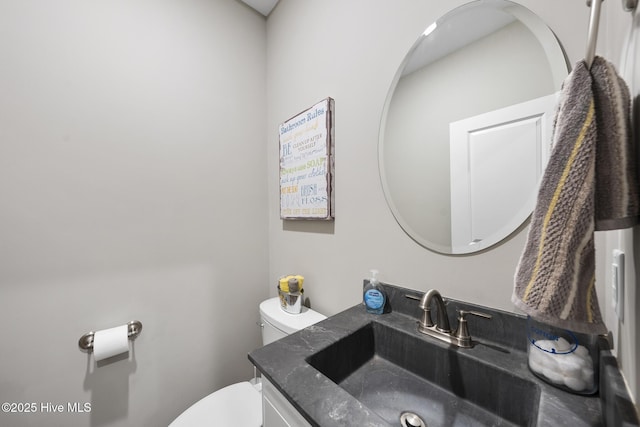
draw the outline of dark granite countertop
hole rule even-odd
[[[401,423],[390,424],[330,379],[310,365],[308,361],[311,356],[373,322],[400,329],[421,339],[448,348],[446,344],[417,332],[416,324],[420,311],[417,306],[417,301],[406,298],[406,294],[421,296],[420,292],[384,284],[388,297],[385,313],[381,315],[370,314],[359,304],[299,332],[251,352],[248,358],[258,369],[312,425],[324,427],[339,426],[397,426]],[[477,358],[511,374],[536,384],[540,390],[537,419],[528,425],[545,426],[638,426],[637,415],[628,395],[614,358],[609,351],[601,351],[600,376],[600,392],[593,396],[583,396],[570,393],[549,385],[532,374],[527,365],[526,342],[524,336],[526,318],[514,314],[453,300],[446,300],[452,327],[456,326],[455,310],[460,308],[487,312],[493,315],[492,320],[468,318],[469,328],[476,345],[471,349],[463,349],[465,356]],[[477,380],[483,380],[480,372]]]

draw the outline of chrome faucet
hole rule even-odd
[[[423,310],[423,314],[418,324],[418,331],[448,343],[456,345],[460,347],[467,348],[473,347],[473,342],[469,333],[465,315],[469,314],[489,319],[493,318],[490,314],[467,310],[458,310],[459,315],[458,320],[458,327],[453,333],[451,330],[446,307],[440,293],[436,289],[431,289],[420,298],[419,308]],[[435,299],[437,310],[437,320],[434,325],[431,315],[431,301]],[[407,298],[419,299],[415,297],[406,294]]]

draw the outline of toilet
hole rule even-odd
[[[214,392],[198,401],[177,417],[168,427],[178,427],[217,426],[236,425],[241,419],[241,425],[249,427],[262,427],[262,407],[261,386],[260,379],[233,384]],[[262,302],[259,307],[261,322],[263,346],[325,319],[327,317],[304,306],[300,314],[293,314],[286,312],[280,307],[280,297],[275,297]]]

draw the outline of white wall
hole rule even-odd
[[[206,393],[253,375],[246,353],[260,344],[256,306],[267,294],[267,190],[265,178],[266,27],[264,18],[239,2],[224,0],[116,0],[106,2],[21,0],[0,2],[0,332],[0,402],[92,403],[91,414],[0,414],[1,426],[163,426]],[[92,359],[78,349],[77,341],[84,332],[115,326],[133,319],[141,320],[144,329],[135,343],[135,357],[96,368]]]
[[[524,229],[500,246],[479,255],[454,257],[438,255],[423,248],[410,239],[396,223],[386,204],[379,179],[377,153],[379,123],[388,89],[402,59],[426,26],[455,6],[463,4],[463,0],[412,1],[330,0],[315,2],[281,0],[267,22],[268,46],[268,129],[272,130],[293,114],[328,96],[335,98],[335,178],[336,218],[333,224],[310,222],[282,222],[278,214],[278,147],[277,132],[268,130],[270,281],[280,275],[294,272],[306,275],[305,289],[316,309],[330,315],[359,302],[361,298],[361,284],[371,268],[379,269],[383,281],[421,290],[437,288],[446,296],[513,311],[510,300],[515,268],[525,241]],[[584,57],[589,16],[589,10],[583,2],[560,2],[553,0],[522,0],[518,2],[539,15],[557,35],[567,53],[569,63],[574,64]],[[599,52],[619,63],[620,47],[629,30],[632,16],[621,11],[620,2],[604,2]],[[631,347],[622,364],[633,391],[637,393],[637,330],[634,323],[626,323],[620,348]],[[600,259],[598,289],[603,309],[608,267],[606,260]],[[598,236],[599,247],[606,245],[606,237]]]

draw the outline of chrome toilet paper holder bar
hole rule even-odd
[[[92,331],[85,334],[79,339],[78,344],[81,349],[88,351],[92,351],[93,347],[94,338],[95,332]],[[140,333],[142,329],[142,322],[135,320],[127,323],[127,327],[128,331],[127,334],[129,339],[132,340],[136,338]]]

